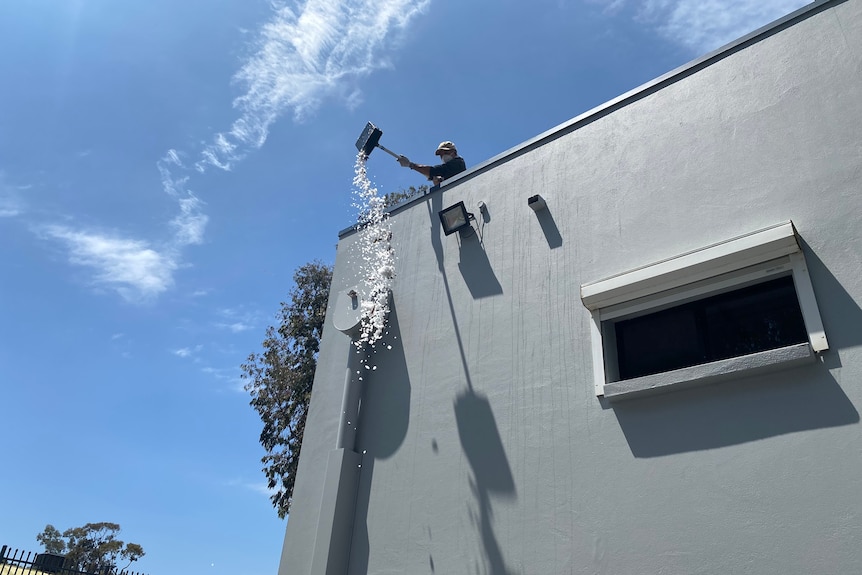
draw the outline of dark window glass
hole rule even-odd
[[[617,322],[615,327],[620,379],[628,379],[782,347],[807,341],[807,335],[791,275],[700,300],[651,314]]]

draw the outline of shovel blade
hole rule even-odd
[[[369,121],[356,143],[357,150],[362,151],[367,158],[370,154],[377,145],[383,132],[371,123]]]

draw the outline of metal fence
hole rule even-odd
[[[90,571],[81,571],[75,566],[66,565],[67,561],[65,556],[56,554],[27,552],[3,545],[0,549],[0,575],[40,575],[45,573],[60,575],[144,575],[140,573],[123,570],[119,571],[112,566]]]

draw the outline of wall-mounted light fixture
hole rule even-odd
[[[449,235],[458,231],[462,238],[469,237],[474,232],[470,221],[475,219],[474,214],[467,212],[463,200],[443,210],[438,213],[445,235]]]

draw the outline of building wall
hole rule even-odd
[[[791,19],[490,161],[397,212],[391,219],[397,266],[389,334],[373,356],[365,380],[357,450],[363,454],[349,562],[351,574],[744,573],[765,574],[862,572],[862,444],[859,425],[862,367],[862,0],[820,3]],[[815,365],[611,405],[594,396],[588,313],[579,300],[579,285],[792,219],[801,237],[830,346]],[[310,573],[328,453],[334,448],[350,342],[327,323],[281,565],[280,574]],[[461,200],[476,214],[479,235],[466,239],[442,234],[436,212]],[[331,299],[358,282],[356,234],[347,233],[339,244]],[[526,204],[534,193],[545,197],[549,210],[539,217]]]

